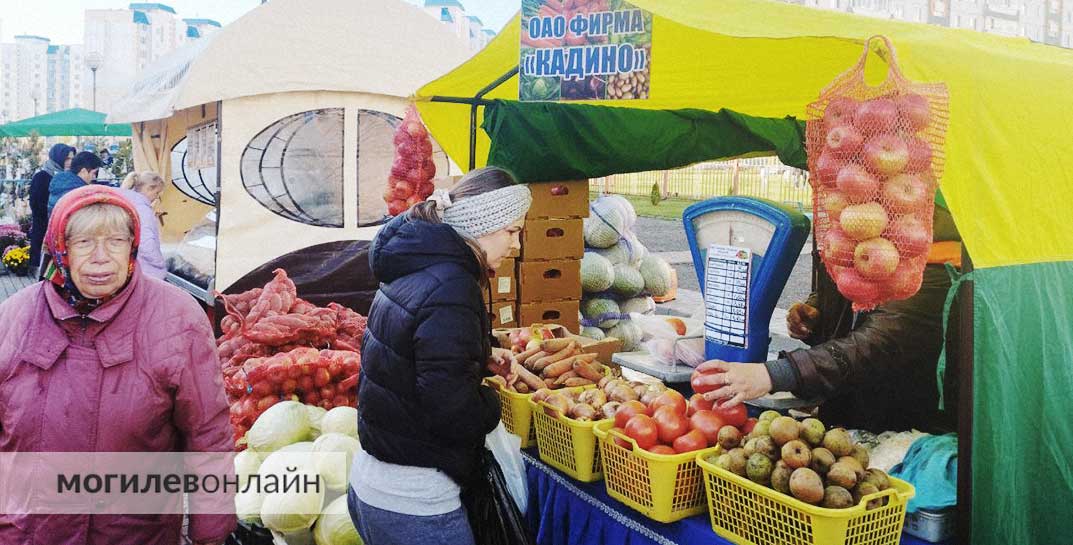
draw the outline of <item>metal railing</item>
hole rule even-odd
[[[690,200],[702,200],[714,197],[734,195],[763,198],[805,210],[812,210],[812,191],[806,171],[783,165],[774,156],[697,164],[683,169],[644,172],[615,175],[591,180],[590,186],[592,190],[616,194],[646,196],[651,195],[653,185],[657,185],[663,198],[676,198]]]

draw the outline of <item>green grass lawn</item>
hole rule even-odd
[[[650,217],[669,220],[680,221],[684,210],[690,205],[698,201],[683,199],[675,199],[673,198],[662,201],[657,205],[652,204],[649,197],[645,197],[629,195],[621,195],[631,202],[639,216]],[[590,200],[594,199],[598,197],[598,193],[594,192],[590,192]]]

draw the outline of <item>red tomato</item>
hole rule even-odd
[[[696,393],[706,393],[721,388],[723,385],[722,377],[718,376],[723,372],[721,368],[716,367],[715,362],[704,362],[694,370],[691,376],[691,386]]]
[[[320,403],[321,399],[320,395],[315,391],[310,391],[305,393],[302,397],[302,402],[307,405],[311,405],[316,406]]]
[[[741,426],[740,430],[743,436],[751,433],[758,422],[758,418],[748,418],[744,425]]]
[[[658,427],[658,434],[660,441],[666,444],[670,444],[676,439],[689,431],[689,422],[684,415],[684,411],[680,414],[675,406],[662,406],[656,410],[652,418],[656,423]]]
[[[332,360],[329,364],[327,369],[332,378],[338,378],[344,375],[345,368],[345,364],[341,361],[336,360]]]
[[[338,382],[335,387],[338,395],[346,396],[352,394],[352,388],[347,386],[349,384],[342,382]]]
[[[323,387],[328,385],[331,380],[331,375],[327,369],[321,368],[315,370],[313,374],[313,382],[316,387]]]
[[[316,392],[317,390],[312,377],[308,376],[301,376],[297,381],[297,389],[303,392],[307,393],[312,392]]]
[[[718,404],[714,404],[712,409],[715,414],[722,418],[726,425],[730,425],[735,427],[742,428],[747,420],[747,410],[744,404],[739,404],[732,408],[728,409],[723,409]]]
[[[287,379],[281,384],[280,388],[283,393],[288,396],[294,393],[297,389],[297,382],[292,379]]]
[[[702,410],[712,410],[713,402],[705,400],[702,394],[695,394],[689,398],[689,404],[687,412],[687,416],[691,416],[696,412]]]
[[[707,447],[708,443],[703,433],[698,430],[693,430],[673,440],[673,449],[678,453],[684,453],[703,449]]]
[[[727,424],[718,415],[711,411],[707,410],[699,410],[690,417],[690,426],[692,430],[701,432],[704,436],[709,446],[717,444],[719,430]]]
[[[633,445],[624,439],[612,435],[613,440],[614,444],[626,449],[632,451]],[[620,433],[625,434],[625,430],[621,427],[615,427],[611,428],[611,432],[612,431]]]
[[[640,448],[647,450],[654,446],[657,442],[659,433],[657,425],[654,419],[644,414],[637,414],[631,417],[624,428],[626,435],[633,439]]]
[[[280,365],[273,365],[267,369],[267,379],[274,384],[281,384],[287,377],[287,371],[285,367]]]
[[[278,402],[279,402],[278,396],[274,395],[270,395],[261,398],[257,401],[256,410],[258,413],[262,412],[266,410]]]
[[[332,400],[332,404],[337,407],[348,406],[348,400],[346,396],[342,395],[338,395]]]
[[[680,415],[685,416],[687,412],[687,403],[683,395],[676,391],[668,389],[651,403],[650,408],[654,415],[661,407],[670,406]]]
[[[677,454],[674,448],[666,445],[659,444],[647,450],[652,454],[665,455],[673,455]]]
[[[266,381],[260,381],[252,384],[251,393],[255,398],[262,398],[275,392],[274,385]]]
[[[641,401],[632,400],[621,404],[615,414],[615,427],[625,428],[626,423],[636,414],[647,414],[648,409]]]
[[[303,368],[300,366],[294,365],[290,365],[286,367],[288,377],[296,380],[300,378],[303,374]]]
[[[319,389],[319,394],[322,400],[330,400],[334,398],[336,393],[334,388],[328,387],[324,387]]]

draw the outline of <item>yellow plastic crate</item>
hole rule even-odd
[[[624,435],[619,437],[634,445],[630,450],[615,443],[611,428],[615,426],[613,421],[602,421],[595,425],[594,432],[599,442],[604,466],[604,481],[609,495],[649,518],[664,523],[672,522],[705,512],[706,507],[702,471],[696,463],[697,454],[706,455],[720,451],[718,446],[693,452],[674,455],[658,455],[638,448],[632,439]]]
[[[890,477],[891,488],[865,497],[858,505],[844,509],[827,509],[800,501],[720,468],[704,460],[704,455],[697,457],[697,462],[704,472],[709,513],[713,530],[722,537],[738,545],[898,545],[902,533],[907,503],[915,494],[915,489],[907,482]],[[887,505],[871,510],[866,509],[867,501],[886,497]]]
[[[535,403],[530,398],[531,413],[540,459],[580,482],[594,482],[603,478],[601,459],[593,429],[594,424],[601,421],[582,422],[567,418],[561,414],[549,415],[545,410],[556,410],[545,402]],[[581,390],[595,387],[590,385],[565,390]]]
[[[536,444],[536,435],[535,428],[532,424],[532,411],[529,400],[533,394],[523,394],[502,389],[497,384],[486,379],[485,383],[497,391],[501,405],[501,419],[507,431],[521,437],[521,448],[528,448]]]

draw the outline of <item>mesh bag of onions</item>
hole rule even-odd
[[[852,301],[855,311],[868,310],[887,301],[909,298],[919,290],[932,239],[934,199],[943,170],[949,99],[946,84],[917,84],[906,79],[898,67],[894,48],[886,37],[870,37],[857,64],[836,78],[807,109],[806,145],[813,189],[815,237],[824,265],[843,296]],[[887,59],[888,71],[885,81],[874,87],[865,81],[865,66],[873,40],[879,41],[879,53]]]
[[[415,204],[428,198],[434,190],[433,179],[436,173],[436,168],[432,159],[433,147],[428,131],[422,123],[415,107],[410,105],[403,120],[396,130],[394,137],[395,157],[384,196],[389,215],[395,216],[407,210]]]

